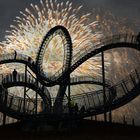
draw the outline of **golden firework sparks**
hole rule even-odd
[[[22,16],[20,17],[16,17],[15,24],[10,26],[11,30],[6,32],[9,34],[5,36],[6,40],[1,43],[5,46],[5,48],[8,52],[16,49],[19,53],[21,52],[30,56],[34,59],[35,59],[38,48],[40,45],[43,38],[48,31],[53,27],[57,25],[62,25],[66,27],[70,33],[72,39],[73,45],[73,51],[74,49],[73,55],[82,50],[89,47],[93,46],[94,41],[101,37],[101,35],[99,32],[95,32],[92,28],[98,26],[97,21],[92,22],[88,24],[86,23],[89,19],[90,14],[89,13],[84,15],[78,16],[77,16],[80,12],[81,6],[74,8],[73,7],[72,3],[68,1],[59,3],[60,2],[49,0],[44,1],[40,0],[40,5],[35,5],[31,4],[31,6],[28,10],[26,7],[25,12],[20,12]],[[62,39],[58,36],[56,36],[49,44],[47,47],[43,62],[43,66],[46,71],[55,73],[61,66],[62,68],[63,58],[63,46]],[[88,71],[90,68],[88,64],[83,67],[87,68],[82,70],[81,69],[81,73],[86,70],[88,74],[91,71]],[[100,69],[99,65],[94,64],[93,71],[95,67],[96,72],[99,68]],[[91,64],[94,62],[90,60],[89,60]],[[98,61],[95,57],[96,62]]]

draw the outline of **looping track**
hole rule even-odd
[[[105,39],[99,43],[90,48],[85,50],[78,53],[74,56],[72,56],[72,43],[70,35],[66,28],[62,26],[56,26],[49,31],[44,38],[38,51],[35,62],[30,58],[26,55],[17,53],[15,58],[15,53],[0,55],[0,65],[8,63],[19,63],[23,64],[34,73],[35,77],[31,74],[23,73],[18,73],[15,81],[13,76],[10,72],[8,75],[3,74],[1,77],[0,90],[0,110],[10,116],[21,120],[23,119],[38,118],[42,118],[53,121],[54,120],[63,120],[71,118],[69,115],[67,103],[68,101],[65,95],[66,89],[69,83],[71,87],[72,86],[82,84],[87,84],[105,86],[105,102],[104,99],[104,91],[101,89],[97,91],[93,91],[76,95],[71,95],[71,98],[76,104],[77,102],[80,109],[83,105],[85,107],[85,111],[81,114],[82,113],[77,113],[71,117],[77,118],[81,118],[99,114],[115,109],[126,104],[135,98],[139,95],[140,85],[140,68],[135,69],[124,79],[115,84],[111,83],[112,82],[106,79],[104,84],[102,80],[102,77],[98,78],[89,77],[85,76],[81,77],[75,77],[71,78],[69,82],[67,82],[70,75],[74,70],[86,61],[92,57],[96,55],[111,49],[118,48],[132,48],[140,52],[140,46],[137,42],[137,36],[131,35],[116,35]],[[63,65],[61,69],[52,76],[47,76],[43,68],[43,58],[47,47],[51,40],[58,35],[63,38],[64,44],[64,56]],[[36,98],[30,99],[29,95],[28,98],[22,97],[17,94],[19,93],[13,94],[9,93],[9,88],[19,86],[26,88],[31,89],[36,92]],[[60,86],[58,93],[62,96],[56,96],[56,99],[52,98],[50,93],[47,88],[58,85]],[[61,101],[60,105],[62,105],[62,112],[58,113],[54,112],[53,101],[55,105],[55,101]],[[42,110],[38,111],[38,106],[42,106]],[[41,98],[37,98],[38,94]],[[58,105],[56,109],[60,109]],[[62,88],[65,91],[61,91]],[[61,95],[60,92],[64,92]],[[61,100],[58,99],[61,98]]]

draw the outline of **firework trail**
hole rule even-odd
[[[125,48],[123,49],[116,49],[108,51],[107,56],[107,61],[109,61],[110,65],[109,64],[108,74],[109,72],[108,78],[115,83],[127,76],[131,71],[132,70],[138,66],[139,66],[139,60],[140,54],[139,52],[132,49]],[[109,11],[98,9],[94,9],[92,15],[95,20],[98,21],[98,28],[95,29],[102,32],[103,36],[109,36],[114,34],[127,33],[134,34],[134,32],[136,28],[139,24],[139,22],[135,24],[133,22],[133,25],[129,24],[131,22],[127,20],[127,18],[118,17],[118,18],[115,16]],[[139,105],[140,97],[137,97],[137,98],[126,105],[112,112],[113,117],[113,121],[119,122],[123,123],[124,116],[126,119],[127,122],[132,124],[132,120],[134,117],[136,125],[137,124],[140,125],[140,120],[139,115],[140,110],[139,109]],[[103,119],[103,117],[101,114],[101,118]]]
[[[35,5],[31,4],[29,9],[26,8],[24,12],[20,12],[21,16],[16,18],[14,21],[14,25],[9,26],[12,28],[8,31],[4,41],[1,42],[1,45],[3,45],[4,51],[11,52],[15,50],[20,53],[26,54],[31,57],[35,60],[38,49],[41,43],[43,38],[48,31],[52,28],[57,25],[61,25],[66,27],[70,33],[72,39],[73,47],[73,56],[80,51],[82,51],[86,48],[94,46],[95,41],[98,41],[104,35],[99,31],[93,29],[98,27],[98,21],[90,22],[89,19],[90,15],[89,13],[82,15],[80,13],[82,6],[75,8],[74,9],[72,3],[68,1],[59,3],[60,2],[49,0],[44,1],[40,0],[40,5]],[[46,50],[43,61],[43,68],[48,74],[52,75],[60,69],[63,65],[64,50],[63,49],[63,39],[59,36],[55,36],[50,42]],[[72,73],[71,76],[87,76],[89,75],[93,77],[96,76],[100,76],[101,72],[101,60],[100,55],[89,60],[83,64]],[[86,85],[81,85],[80,88],[71,87],[75,89],[73,93],[76,94],[87,91],[95,90],[96,86]],[[6,69],[7,73],[11,70],[13,70],[13,68],[9,69],[8,67],[13,67],[10,63],[7,67],[3,65]],[[14,65],[19,71],[23,71],[24,67],[19,67],[18,65]]]
[[[80,51],[81,49],[81,51],[86,48],[93,46],[94,41],[101,37],[102,35],[97,31],[92,30],[92,26],[93,27],[99,26],[98,25],[96,21],[86,24],[89,19],[90,14],[89,13],[84,15],[78,16],[76,16],[80,13],[81,5],[77,8],[73,8],[71,3],[69,1],[60,3],[56,1],[47,0],[43,2],[44,1],[40,0],[40,6],[31,4],[31,6],[28,10],[26,7],[25,12],[20,12],[22,16],[20,17],[16,17],[15,24],[16,25],[11,25],[11,30],[6,32],[9,34],[5,36],[6,40],[1,43],[5,48],[6,51],[11,51],[11,52],[16,49],[19,53],[20,52],[24,53],[30,56],[34,59],[35,59],[38,48],[41,43],[42,40],[46,33],[53,27],[57,25],[62,25],[66,27],[70,33],[72,39],[73,45],[73,55]],[[56,36],[50,43],[47,47],[47,49],[44,57],[45,57],[43,64],[44,69],[49,73],[53,72],[54,73],[60,68],[62,67],[63,59],[63,47],[62,39],[58,36]],[[93,71],[95,70],[94,74],[98,75],[97,71],[99,71],[100,67],[98,63],[98,57],[96,58],[95,56],[94,60],[90,60],[86,63],[82,69],[81,71],[80,67],[75,73],[79,75],[84,74],[89,72],[90,67],[92,67]],[[93,61],[95,61],[94,68],[93,65]]]

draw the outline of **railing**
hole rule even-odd
[[[27,80],[25,77],[25,73],[17,73],[17,74],[14,78],[14,75],[10,73],[11,74],[8,74],[4,76],[1,77],[3,77],[2,82],[3,84],[10,83],[8,82],[12,83],[16,82],[20,82],[27,83],[25,82],[30,83],[37,86],[36,83],[37,85],[35,77],[28,75],[27,76]],[[38,83],[38,87],[41,88],[42,88],[42,85],[39,81]]]
[[[23,73],[17,73],[16,77],[14,79],[14,75],[13,74],[9,74],[5,76],[1,76],[3,77],[2,82],[2,84],[15,83],[19,82],[27,84],[31,84],[32,86],[36,87],[36,89],[40,90],[37,92],[43,92],[47,99],[50,100],[50,95],[47,89],[48,88],[46,88],[38,81],[36,81],[36,78],[32,76],[28,75],[27,74],[27,78],[25,78],[25,74]]]
[[[130,96],[130,97],[134,95],[129,94],[131,93],[129,92],[133,90],[131,89],[133,89],[138,85],[140,84],[140,71],[137,71],[140,69],[136,69],[130,73],[125,79],[115,85],[114,86],[116,90],[116,97],[114,101],[116,101],[122,98],[126,97],[126,98]]]
[[[72,77],[70,81],[71,85],[72,83],[85,82],[94,82],[94,81],[98,83],[104,83],[101,81],[103,81],[102,77],[94,77],[84,76],[80,76],[78,77]],[[110,87],[114,84],[112,82],[106,79],[105,82],[106,86],[110,86]]]
[[[135,88],[139,83],[140,81],[139,76],[140,78],[140,73],[136,70],[132,71],[127,77],[114,86],[114,87],[116,90],[116,95],[115,99],[111,98],[110,97],[110,89],[106,89],[105,94],[106,92],[106,103],[104,104],[103,92],[102,90],[85,93],[79,95],[75,95],[71,96],[71,98],[73,101],[73,102],[77,103],[79,108],[80,108],[83,106],[84,106],[86,110],[92,110],[96,111],[98,109],[103,109],[101,108],[105,105],[111,105],[111,104],[119,102],[123,97],[129,98],[131,90]],[[9,108],[17,112],[22,113],[23,113],[24,104],[23,106],[24,99],[20,97],[20,98],[17,96],[9,94],[11,93],[6,94],[6,93],[8,91],[3,91],[3,89],[0,95],[0,99],[1,103],[5,104],[5,99],[7,98],[6,105],[7,110]],[[34,114],[35,102],[35,100],[27,99],[26,100],[26,113],[29,114]],[[66,109],[67,103],[68,102],[66,98],[64,98],[63,103],[64,108]],[[38,100],[38,104],[40,104],[42,100]],[[108,97],[107,95],[108,92]]]
[[[23,108],[24,104],[24,100],[23,98],[10,93],[4,89],[2,89],[2,91],[0,95],[0,100],[2,107],[3,105],[6,110],[7,110],[9,109],[15,111],[12,113],[23,113],[24,109],[23,111],[24,106]],[[29,102],[34,102],[28,99],[26,99],[25,102],[26,106],[25,104],[25,108],[26,112],[31,112],[31,110],[33,114],[33,112],[34,106],[30,106],[30,108],[27,108],[27,104],[31,103]]]
[[[136,38],[137,36],[129,34],[121,34],[119,35],[114,35],[110,37],[105,38],[99,42],[100,41],[96,42],[95,41],[95,45],[88,48],[84,48],[84,49],[79,51],[78,53],[74,55],[72,61],[72,65],[73,65],[79,60],[84,57],[86,57],[84,56],[90,53],[96,49],[101,48],[99,47],[104,46],[110,44],[123,42],[132,43],[136,43]]]
[[[88,48],[84,48],[84,49],[79,51],[78,53],[73,56],[72,62],[71,66],[72,65],[76,64],[79,60],[83,58],[87,55],[89,54],[96,49],[100,48],[101,47],[109,44],[118,43],[124,42],[131,43],[136,43],[136,38],[137,36],[129,34],[122,34],[118,35],[114,35],[110,37],[104,38],[103,40],[95,42],[94,44],[95,45]],[[64,74],[67,70],[65,68],[65,66],[63,67],[54,74],[54,76],[48,77],[49,80],[54,81],[55,81]]]
[[[83,106],[85,107],[86,111],[91,111],[89,110],[96,112],[98,109],[103,110],[104,108],[104,106],[111,106],[110,107],[115,104],[117,106],[119,106],[123,99],[124,104],[125,104],[129,101],[126,101],[133,96],[134,96],[135,93],[130,92],[137,87],[135,86],[139,86],[140,82],[140,73],[139,68],[138,68],[133,71],[125,78],[116,84],[112,87],[108,89],[106,87],[105,94],[105,104],[104,101],[103,91],[102,90],[85,93],[78,95],[73,95],[71,96],[71,100],[75,103],[77,103],[79,108],[81,108]],[[68,100],[66,96],[63,101],[64,113],[67,110],[68,113]],[[115,90],[115,95],[113,95],[111,90]],[[139,93],[138,92],[135,96],[135,97],[138,96]],[[52,99],[53,101],[56,99]]]
[[[99,91],[95,91],[84,93],[77,95],[71,95],[71,99],[73,102],[78,104],[79,110],[83,105],[87,111],[89,108],[93,108],[95,109],[103,106],[104,105],[104,97],[103,90],[97,90]],[[107,87],[105,90],[106,95],[105,93],[106,102],[105,104],[109,104],[114,99],[114,95],[112,94],[111,96],[111,92],[112,92],[110,88],[108,89]],[[68,110],[68,98],[65,96],[63,100],[63,108],[64,110],[62,111],[67,112]],[[55,102],[55,98],[52,98],[52,102],[54,103]],[[58,97],[57,98],[59,101]],[[61,98],[60,99],[61,101]]]
[[[95,42],[95,45],[93,46],[88,47],[90,48],[84,48],[84,49],[79,51],[78,53],[73,56],[72,63],[71,65],[73,65],[79,61],[79,60],[87,55],[96,49],[101,47],[102,46],[114,43],[125,42],[136,43],[136,38],[137,36],[129,34],[122,34],[118,35],[114,35],[110,37],[104,38],[103,40]],[[44,72],[42,75],[42,76],[46,77],[46,80],[48,80],[48,82],[54,82],[64,74],[67,70],[64,68],[66,67],[64,66],[53,75],[55,76],[47,77],[46,76]],[[32,65],[33,61],[31,58],[29,61],[29,57],[25,55],[19,54],[17,52],[16,56],[16,60],[25,60],[23,61],[28,62],[28,65]],[[0,57],[0,63],[3,60],[14,60],[15,58],[15,53],[10,53],[12,54],[2,55]],[[65,65],[68,63],[66,61],[66,64]]]
[[[106,101],[104,105],[104,101],[103,92],[102,90],[85,93],[79,95],[75,95],[71,96],[71,98],[74,102],[78,104],[79,108],[80,108],[85,105],[86,110],[91,110],[89,109],[95,110],[101,108],[106,105],[117,104],[123,98],[129,98],[133,95],[130,94],[132,90],[136,88],[136,86],[140,84],[140,73],[139,68],[137,68],[121,81],[113,86],[113,87],[116,91],[116,95],[114,99],[110,98],[111,91],[110,87],[108,90],[106,87]],[[136,43],[136,36],[128,35],[116,35],[118,36],[113,36],[109,38],[102,40],[98,45],[98,43],[93,47],[88,48],[90,49],[84,49],[81,53],[77,54],[73,57],[72,65],[74,64],[86,55],[90,53],[95,49],[96,49],[104,45],[115,43],[124,42]],[[5,105],[5,107],[18,112],[22,113],[24,110],[23,111],[24,105],[24,99],[15,95],[8,93],[8,91],[1,86],[0,97],[1,104]],[[35,104],[35,100],[33,99],[26,99],[25,102],[26,111],[29,115],[34,113]],[[6,84],[6,83],[15,81],[12,74],[8,75],[3,78],[3,76],[1,76],[3,80],[0,81]],[[15,54],[14,53],[6,55],[2,55],[0,58],[0,62],[2,60],[12,60],[15,58]],[[17,74],[17,79],[16,77],[17,82],[25,82],[25,74]],[[16,59],[28,61],[30,59],[29,58],[23,55],[16,54]],[[52,77],[56,79],[55,80],[59,77],[64,74],[65,70],[63,67],[62,69],[56,73],[59,73]],[[71,82],[80,82],[77,80],[90,80],[92,79],[80,77],[79,79],[74,78],[76,79],[71,80]],[[35,79],[29,77],[28,79],[27,77],[27,82],[35,84]],[[63,103],[64,106],[68,105],[67,104],[67,100],[68,99],[64,98]],[[42,100],[37,100],[38,104],[40,104]],[[99,82],[102,80],[98,78]],[[41,84],[40,87],[41,89]]]
[[[27,55],[25,55],[17,53],[16,54],[14,53],[9,53],[5,55],[6,54],[4,54],[0,56],[0,61],[9,60],[23,60],[28,62],[29,58]],[[31,60],[32,62],[32,59]]]
[[[31,83],[33,85],[40,90],[38,92],[44,92],[44,97],[45,95],[48,100],[49,103],[50,97],[48,95],[48,91],[44,86],[44,90],[42,91],[42,85],[40,84],[37,85],[35,79],[28,75],[27,76],[27,81],[25,81],[25,74],[20,73],[20,74],[18,73],[16,77],[16,79],[14,79],[13,74],[9,74],[4,76],[2,75],[1,74],[2,83],[1,87],[0,98],[1,104],[5,106],[5,108],[10,109],[16,112],[22,113],[24,113],[22,112],[31,114],[35,113],[36,104],[36,100],[34,97],[34,99],[28,98],[25,99],[19,96],[17,96],[18,94],[9,93],[8,90],[6,90],[3,86],[3,84],[7,84],[6,85],[10,83],[16,82],[17,83],[21,82],[27,84]],[[43,102],[41,98],[36,99],[39,101],[37,101],[38,110],[41,110],[38,113],[42,111],[43,111],[43,106],[41,105]],[[25,103],[25,107],[24,105]]]
[[[26,98],[24,101],[24,98],[18,96],[10,93],[4,89],[2,89],[2,92],[0,94],[0,103],[5,109],[5,110],[9,111],[7,110],[11,111],[16,114],[29,114],[27,115],[35,114],[36,105],[35,102],[36,104],[36,99]],[[42,99],[38,99],[37,102],[38,113],[40,113],[42,110],[43,109],[41,103],[42,103]],[[25,104],[24,102],[25,100]]]

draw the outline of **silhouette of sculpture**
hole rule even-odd
[[[13,74],[13,80],[16,81],[17,79],[17,73],[16,69],[14,69]]]
[[[103,113],[106,114],[106,112],[110,111],[109,117],[110,121],[112,120],[111,115],[112,110],[126,104],[133,99],[139,95],[138,87],[140,84],[140,76],[138,72],[139,68],[134,70],[132,74],[131,73],[127,75],[126,79],[122,78],[120,82],[117,76],[117,84],[113,84],[110,80],[106,83],[106,77],[104,82],[97,79],[95,79],[95,84],[101,86],[105,85],[105,89],[109,89],[110,90],[105,90],[108,98],[107,99],[104,106],[104,101],[99,99],[105,93],[101,92],[86,92],[80,95],[72,95],[65,99],[65,92],[66,94],[68,83],[71,87],[71,85],[86,84],[90,84],[94,83],[94,79],[91,77],[87,78],[83,77],[74,77],[74,80],[67,82],[67,77],[79,66],[87,60],[97,54],[102,53],[106,50],[120,47],[132,47],[137,49],[140,51],[140,33],[136,36],[137,35],[129,36],[126,35],[125,37],[120,35],[114,38],[110,41],[104,44],[104,42],[109,40],[103,40],[103,47],[101,42],[97,48],[99,49],[92,48],[88,50],[82,55],[75,58],[71,66],[72,54],[72,48],[71,39],[67,41],[68,45],[64,45],[64,47],[67,46],[66,51],[68,52],[65,59],[64,64],[61,71],[51,76],[50,77],[43,73],[43,59],[46,48],[46,44],[41,46],[38,52],[37,57],[35,62],[29,57],[17,53],[16,50],[12,53],[12,58],[15,60],[10,60],[10,57],[1,57],[0,64],[12,62],[19,62],[24,64],[28,67],[24,69],[26,73],[18,73],[14,68],[13,72],[5,76],[5,74],[1,76],[0,91],[0,100],[2,105],[7,113],[16,118],[20,120],[28,120],[32,119],[31,116],[33,117],[33,120],[37,119],[37,125],[40,120],[44,122],[44,119],[48,119],[48,124],[51,122],[56,122],[56,124],[60,122],[60,125],[68,119],[68,121],[71,119],[70,123],[77,122],[77,120],[82,118],[92,116],[99,113]],[[24,86],[24,98],[15,96],[10,94],[8,96],[8,88],[14,86]],[[51,95],[52,90],[47,90],[51,87],[55,87],[56,86],[60,86],[60,87],[57,93],[56,98],[52,98]],[[118,53],[114,52],[113,54],[111,53],[108,60],[114,59],[120,56]],[[31,88],[36,94],[36,98],[32,96],[31,97],[26,94]],[[48,41],[50,35],[54,38],[53,32],[48,34],[48,39],[47,36],[45,41]],[[123,120],[124,124],[127,124],[126,118],[124,115]],[[30,72],[32,69],[28,70],[28,68],[33,68],[33,74]],[[65,35],[66,40],[71,37]],[[131,40],[132,46],[127,44]],[[132,123],[135,126],[135,122],[133,118]],[[40,116],[35,113],[39,113],[37,112],[42,113]],[[107,72],[103,68],[102,69],[103,72]],[[95,115],[95,120],[99,121],[98,120]],[[113,65],[113,72],[115,69]],[[136,92],[134,95],[131,93]],[[18,55],[18,61],[16,60]],[[117,72],[121,73],[121,70]],[[38,93],[40,96],[38,99]],[[105,116],[105,122],[107,116]],[[17,107],[14,108],[15,104]],[[102,60],[104,63],[106,61]],[[94,101],[94,97],[96,101],[98,102]],[[126,38],[129,37],[129,40]],[[27,99],[25,95],[27,95]],[[57,29],[56,34],[57,36]],[[113,75],[114,73],[110,74]],[[41,78],[38,77],[41,76]],[[69,91],[72,92],[72,90]]]

